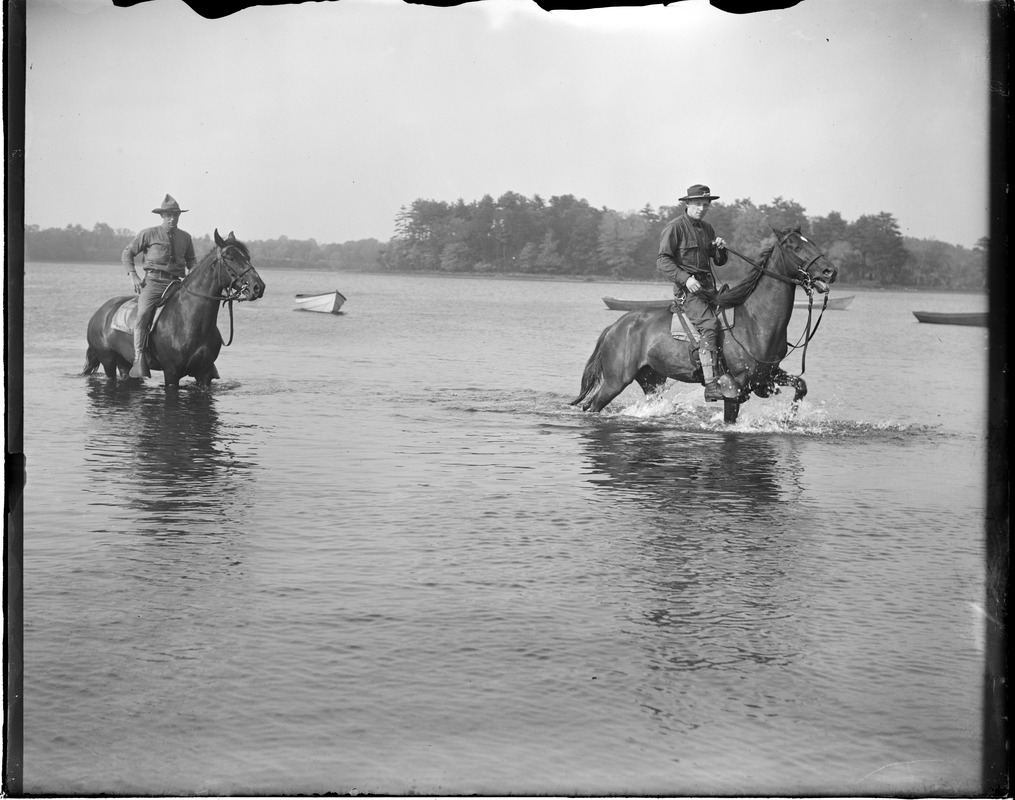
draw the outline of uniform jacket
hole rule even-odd
[[[720,267],[728,261],[728,254],[725,249],[719,250],[713,243],[716,237],[714,230],[710,224],[704,221],[694,221],[685,213],[668,222],[662,233],[657,263],[658,270],[675,284],[675,290],[683,291],[685,283],[692,275],[708,288],[714,288],[710,259]]]
[[[144,255],[142,266],[143,270],[160,270],[181,278],[197,264],[191,234],[179,229],[171,230],[161,225],[140,231],[122,252],[121,260],[129,275],[134,272],[134,259],[139,253]],[[171,259],[170,236],[172,236],[172,250],[173,255]]]

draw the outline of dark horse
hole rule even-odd
[[[718,294],[719,309],[735,307],[733,328],[720,333],[720,349],[727,372],[722,381],[725,407],[724,418],[727,423],[736,422],[740,405],[748,399],[751,392],[765,398],[778,391],[776,385],[793,385],[796,403],[806,394],[806,385],[801,378],[789,375],[778,366],[788,353],[787,331],[797,285],[826,294],[838,271],[817,247],[796,229],[774,230],[776,241],[753,267],[752,274],[739,284]],[[584,370],[580,394],[571,404],[597,413],[635,380],[647,395],[661,388],[668,377],[683,382],[704,383],[700,364],[694,356],[697,345],[671,336],[671,312],[665,308],[629,311],[602,332]]]
[[[224,342],[216,324],[220,303],[236,300],[256,300],[264,294],[265,284],[252,265],[247,247],[235,239],[232,232],[223,240],[216,229],[214,235],[216,245],[178,285],[164,304],[156,325],[149,335],[146,349],[149,368],[163,371],[165,386],[178,386],[181,378],[190,375],[203,387],[219,376],[214,363]],[[113,327],[113,320],[121,306],[132,301],[136,308],[136,297],[119,295],[104,303],[90,319],[87,330],[88,345],[83,375],[96,372],[100,364],[108,377],[126,377],[134,357],[133,334]]]

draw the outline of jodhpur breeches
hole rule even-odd
[[[143,347],[159,301],[166,289],[173,280],[156,277],[149,272],[145,277],[144,284],[138,297],[138,314],[135,322],[134,333],[134,342],[135,352],[140,351]]]
[[[682,307],[689,320],[695,327],[701,337],[699,345],[700,349],[705,349],[717,352],[718,330],[718,318],[714,308],[695,294],[686,293],[682,301]]]

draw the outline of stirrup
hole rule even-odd
[[[707,403],[725,399],[718,380],[705,384],[704,396]]]

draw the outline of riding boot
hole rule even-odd
[[[713,351],[706,349],[701,349],[699,352],[705,386],[704,395],[707,402],[717,401],[723,399],[723,394],[719,384],[715,369]]]
[[[150,372],[147,366],[145,354],[143,349],[136,349],[134,361],[129,373],[130,377],[135,378],[150,377]]]

